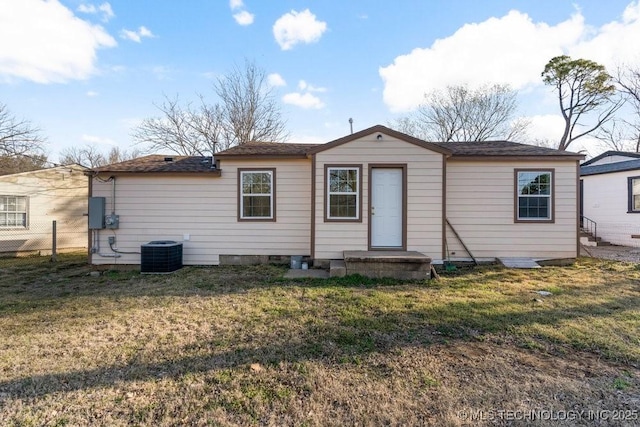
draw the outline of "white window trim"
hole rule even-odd
[[[327,168],[327,180],[326,184],[327,188],[327,207],[326,218],[330,220],[341,220],[356,221],[360,219],[360,182],[361,178],[360,173],[360,168],[351,166],[339,167],[332,166]],[[331,216],[331,206],[330,204],[332,195],[353,195],[355,192],[332,192],[330,186],[331,172],[335,170],[356,170],[356,189],[355,193],[356,199],[355,203],[356,207],[356,217],[343,217]]]
[[[541,169],[542,170],[518,170],[516,176],[516,219],[520,222],[525,222],[529,221],[534,222],[550,222],[554,220],[553,215],[553,204],[554,200],[553,196],[554,188],[554,180],[553,171]],[[526,173],[549,174],[549,195],[526,195],[520,194],[519,183],[519,175],[522,173]],[[520,217],[520,197],[525,198],[548,198],[548,216],[544,217]]]
[[[274,219],[274,170],[240,170],[240,182],[239,184],[240,188],[240,219],[245,220],[270,220]],[[243,179],[245,174],[255,174],[258,173],[262,174],[265,173],[269,175],[271,183],[270,188],[270,193],[258,194],[253,193],[249,194],[244,193]],[[270,216],[244,216],[244,196],[259,197],[270,197]]]
[[[25,225],[0,225],[0,229],[27,229],[29,225],[29,197],[24,195],[14,195],[4,194],[0,196],[0,197],[17,198],[15,199],[21,198],[25,199],[25,211],[17,211],[13,212],[5,211],[1,211],[1,213],[19,213],[25,215]]]

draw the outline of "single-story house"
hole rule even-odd
[[[619,245],[632,246],[640,246],[640,153],[635,153],[616,151],[608,151],[581,164],[580,171],[580,183],[581,195],[580,210],[583,217],[583,226],[589,229],[604,241]]]
[[[45,252],[52,250],[52,223],[56,220],[57,248],[61,250],[86,249],[88,244],[87,227],[87,178],[85,174],[87,169],[79,165],[69,165],[0,176],[0,253]]]
[[[434,262],[471,260],[471,255],[480,261],[506,257],[529,257],[537,260],[574,259],[579,253],[578,181],[580,154],[503,141],[459,143],[430,143],[378,125],[324,144],[250,142],[216,154],[214,158],[153,155],[93,169],[90,196],[102,198],[111,228],[93,230],[92,264],[139,264],[141,246],[149,241],[166,240],[182,242],[184,265],[214,265],[242,257],[306,256],[317,262],[343,259],[343,251],[417,251],[431,257]]]

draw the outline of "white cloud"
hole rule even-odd
[[[253,24],[255,16],[251,13],[245,10],[244,4],[242,0],[229,0],[229,6],[232,11],[240,10],[236,13],[232,15],[237,24],[243,26],[247,26]]]
[[[409,54],[396,57],[393,64],[378,70],[385,84],[384,101],[392,111],[409,111],[423,100],[424,93],[434,89],[456,84],[466,84],[477,86],[489,83],[509,83],[515,90],[534,84],[541,84],[540,73],[549,59],[562,53],[581,40],[586,30],[583,18],[579,13],[574,14],[571,18],[552,27],[544,23],[534,23],[528,15],[517,11],[512,11],[501,18],[491,18],[479,24],[466,24],[448,38],[436,40],[429,48],[416,48]]]
[[[318,21],[315,16],[307,9],[301,12],[292,11],[283,15],[274,23],[273,32],[275,38],[282,50],[289,50],[299,43],[312,43],[318,41],[327,28],[326,22]]]
[[[97,8],[92,4],[83,4],[85,3],[78,5],[77,11],[81,12],[82,13],[93,14],[97,13]]]
[[[95,97],[99,95],[99,93],[95,91],[88,91],[87,93],[86,91],[86,96],[91,97]]]
[[[524,118],[530,122],[528,133],[532,141],[558,141],[564,129],[564,120],[559,114],[546,114],[544,115],[537,115],[526,117]]]
[[[100,25],[94,25],[75,16],[73,12],[55,0],[45,2],[40,0],[21,0],[12,2],[0,1],[0,79],[7,81],[15,78],[28,80],[40,83],[63,82],[76,79],[85,79],[96,72],[95,64],[98,49],[117,46],[116,42]]]
[[[130,40],[139,43],[141,42],[142,38],[150,38],[154,37],[153,33],[150,30],[143,26],[139,26],[138,30],[133,30],[135,31],[125,29],[121,30],[120,35],[121,38]]]
[[[241,0],[230,0],[229,3],[230,8],[233,10],[239,9],[244,7],[243,1]]]
[[[284,103],[300,107],[306,109],[320,109],[326,107],[322,100],[313,94],[313,92],[320,93],[326,92],[326,88],[318,87],[309,84],[304,80],[300,80],[297,87],[300,91],[287,94],[282,97]]]
[[[286,82],[282,76],[280,74],[276,73],[272,73],[267,76],[267,82],[269,86],[273,87],[286,86]]]
[[[571,47],[569,54],[574,57],[578,57],[590,59],[601,63],[612,70],[622,63],[629,63],[640,64],[640,53],[634,40],[640,40],[640,1],[628,5],[622,15],[621,20],[608,23],[599,28],[592,36]]]
[[[298,84],[298,88],[303,91],[305,90],[309,92],[326,92],[326,88],[322,87],[316,87],[307,83],[305,80],[300,80]]]
[[[243,10],[233,15],[233,17],[238,24],[242,26],[246,26],[251,25],[254,21],[254,15],[245,10]]]
[[[305,109],[322,109],[325,105],[320,99],[308,92],[303,94],[295,92],[284,95],[282,99],[284,103],[296,106]]]
[[[78,6],[77,11],[82,13],[91,14],[96,14],[101,13],[101,18],[103,22],[107,22],[115,16],[111,6],[108,2],[100,4],[97,8],[94,4],[89,4],[83,3]]]

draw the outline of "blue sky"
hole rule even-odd
[[[112,146],[131,148],[130,130],[143,119],[158,114],[153,104],[161,102],[165,93],[187,102],[196,100],[199,92],[211,102],[217,102],[211,88],[215,79],[248,60],[255,61],[271,78],[274,92],[281,102],[293,142],[324,142],[349,134],[348,118],[354,118],[354,130],[388,122],[415,109],[425,92],[452,84],[507,83],[519,91],[520,115],[532,119],[531,138],[558,139],[561,129],[554,92],[541,84],[540,73],[550,57],[563,54],[595,60],[612,68],[619,63],[640,63],[640,2],[625,0],[519,0],[430,0],[364,1],[165,0],[0,0],[0,100],[17,116],[28,119],[41,128],[49,140],[48,151],[53,161],[63,148],[91,144],[107,150]],[[603,150],[590,144],[591,155]]]

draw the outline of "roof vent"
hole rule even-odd
[[[173,162],[174,160],[174,158],[172,157],[165,157],[164,160],[166,162]]]

